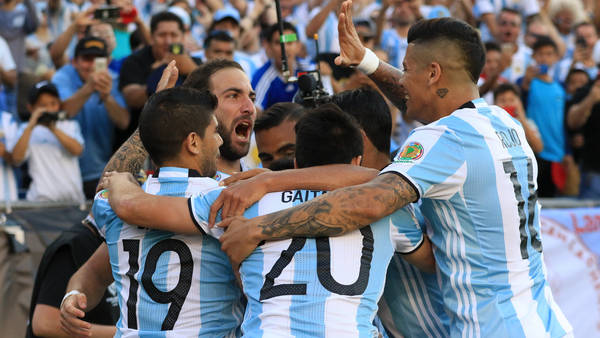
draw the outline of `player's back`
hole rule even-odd
[[[297,238],[262,243],[241,265],[240,274],[248,301],[242,329],[245,337],[377,337],[378,332],[373,323],[378,301],[383,291],[387,267],[394,250],[390,228],[397,225],[387,217],[373,224],[338,237],[306,238]],[[292,207],[325,193],[321,191],[295,190],[267,194],[245,212],[245,216],[250,218]],[[408,252],[419,247],[423,239],[423,233],[414,220],[412,209],[404,208],[391,215],[407,221],[399,222],[398,231],[404,234],[396,246],[400,246]],[[198,224],[206,224],[209,207],[221,191],[216,189],[203,196],[194,196],[190,204]]]
[[[100,230],[108,245],[112,271],[118,290],[121,316],[117,326],[117,336],[135,337],[194,336],[238,336],[243,309],[240,303],[241,292],[236,285],[231,266],[226,256],[220,249],[220,243],[212,237],[197,235],[183,235],[148,229],[124,223],[114,214],[106,198],[106,192],[101,192],[95,199],[93,211]],[[213,189],[218,185],[215,180],[201,177],[192,170],[177,168],[161,168],[156,178],[150,177],[145,185],[146,192],[159,195],[188,197],[193,194]]]
[[[451,336],[537,336],[545,331],[552,337],[562,336],[570,330],[570,326],[554,302],[545,275],[541,252],[539,212],[536,189],[537,166],[533,152],[527,143],[521,126],[499,107],[487,105],[483,99],[477,99],[448,116],[415,131],[412,136],[427,134],[438,135],[419,147],[427,155],[415,162],[413,167],[408,169],[407,174],[412,177],[422,177],[427,170],[448,171],[448,176],[428,186],[421,183],[422,212],[434,229],[431,237],[438,266],[443,276],[442,289],[445,306],[452,313]]]

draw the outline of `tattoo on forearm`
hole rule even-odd
[[[406,93],[402,86],[399,83],[403,73],[398,69],[380,60],[380,65],[376,72],[373,73],[370,77],[387,98],[397,107],[401,110],[405,108],[405,99]]]
[[[362,185],[337,190],[295,207],[264,216],[259,225],[263,235],[272,240],[294,237],[309,237],[338,236],[370,224],[404,206],[414,201],[417,197],[417,193],[405,179],[395,174],[386,174],[378,177],[372,181]],[[371,212],[376,209],[375,215]]]
[[[446,88],[441,88],[436,91],[437,95],[441,98],[444,98],[447,94],[450,91]]]
[[[134,175],[138,174],[143,165],[144,162],[148,155],[147,151],[144,148],[139,135],[139,131],[137,129],[129,138],[117,151],[111,158],[104,170],[104,172],[110,171],[127,172],[131,173]]]

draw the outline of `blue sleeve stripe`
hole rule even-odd
[[[188,210],[190,214],[190,216],[194,224],[204,236],[206,233],[202,227],[197,221],[194,215],[192,202],[192,198],[188,198]]]

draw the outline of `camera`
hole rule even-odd
[[[60,112],[43,112],[39,118],[37,122],[39,124],[47,125],[53,122],[66,119],[66,112],[62,111],[58,111]]]
[[[298,79],[297,81],[299,90],[294,98],[294,102],[298,103],[308,108],[314,108],[325,103],[331,102],[331,97],[323,88],[320,78],[320,74],[318,70],[311,70],[313,71],[302,72],[298,73]]]
[[[578,37],[575,42],[578,47],[583,48],[587,48],[587,43],[586,39],[582,37]]]
[[[94,11],[94,19],[98,19],[104,21],[113,21],[120,17],[121,16],[120,9],[120,8],[116,6],[106,5],[108,6],[103,6],[99,8]]]

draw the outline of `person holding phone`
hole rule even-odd
[[[66,65],[57,71],[52,80],[57,87],[65,110],[69,117],[74,117],[79,123],[85,142],[86,146],[80,159],[80,167],[83,180],[84,191],[87,198],[93,198],[97,182],[101,175],[102,170],[112,155],[115,135],[115,129],[125,129],[129,125],[130,117],[122,95],[118,90],[118,75],[107,69],[109,59],[106,42],[100,38],[92,37],[85,37],[78,42],[75,49],[75,56],[71,64]]]

